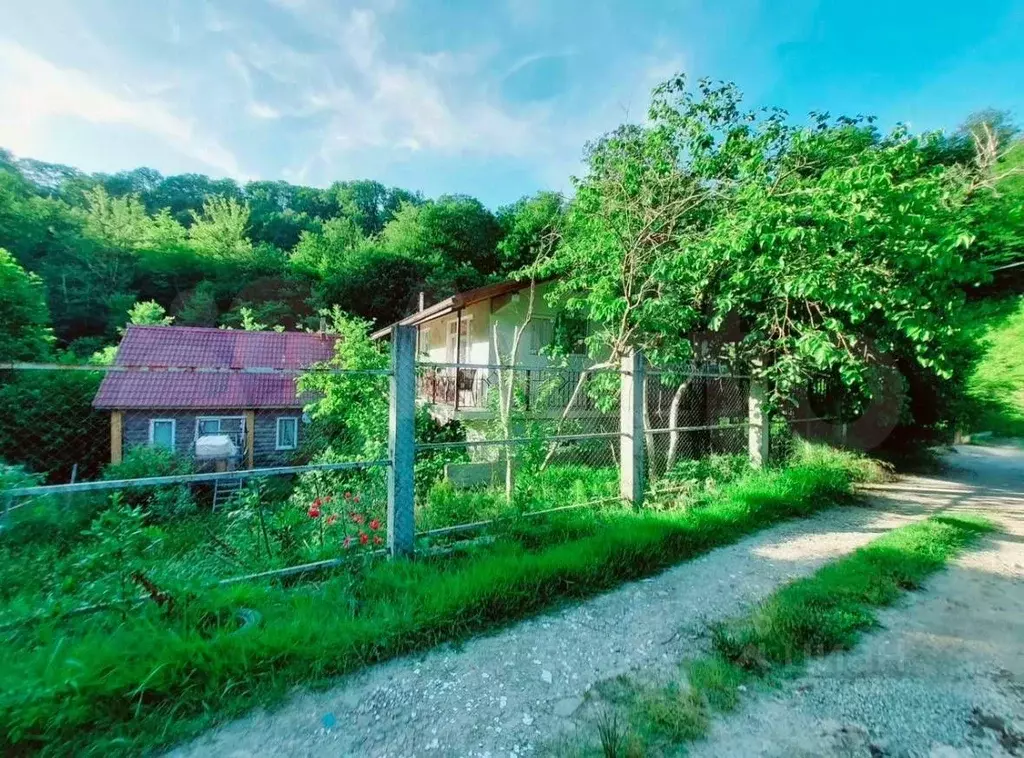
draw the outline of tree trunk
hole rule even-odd
[[[675,464],[678,453],[678,445],[680,432],[675,431],[679,425],[679,413],[682,400],[690,385],[690,380],[688,379],[681,383],[674,394],[670,405],[669,422],[669,428],[674,429],[669,435],[669,444],[665,463],[666,473],[672,469]]]

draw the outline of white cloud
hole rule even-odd
[[[161,100],[119,94],[106,88],[82,71],[58,66],[15,43],[0,41],[0,102],[4,102],[4,117],[0,121],[0,143],[23,155],[40,155],[46,152],[46,127],[50,122],[63,118],[77,118],[91,123],[127,125],[156,136],[181,153],[198,161],[220,173],[241,179],[247,178],[234,154],[217,141],[201,133],[193,122],[174,113]]]
[[[282,114],[279,110],[266,103],[254,100],[248,103],[247,108],[247,113],[255,118],[269,120],[280,118]]]
[[[536,109],[510,113],[490,97],[477,69],[479,62],[473,55],[436,52],[429,55],[397,55],[388,50],[374,10],[354,9],[347,16],[329,15],[321,8],[315,10],[317,29],[341,42],[333,53],[317,62],[321,69],[320,84],[308,92],[306,100],[330,114],[321,151],[325,161],[340,153],[367,148],[394,148],[401,151],[434,151],[443,154],[476,154],[522,156],[533,151],[544,114]]]

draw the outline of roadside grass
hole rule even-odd
[[[1024,297],[1014,296],[999,300],[982,300],[966,308],[965,329],[980,347],[981,355],[967,381],[968,408],[966,421],[970,432],[990,432],[997,437],[1024,437],[1024,351],[1020,350],[1024,342]]]
[[[787,468],[748,472],[675,510],[587,509],[556,514],[540,523],[514,522],[496,533],[495,543],[450,558],[369,564],[354,573],[342,572],[315,583],[239,585],[217,589],[182,602],[171,617],[150,604],[122,617],[53,620],[11,633],[0,650],[0,747],[4,753],[82,754],[143,752],[171,744],[251,708],[280,702],[296,683],[326,686],[335,677],[385,659],[447,641],[457,641],[491,628],[653,573],[782,520],[804,516],[853,499],[851,483],[871,474],[855,456],[806,446]],[[235,616],[239,608],[253,609],[263,617],[261,625],[238,632]],[[661,719],[672,718],[666,703],[656,698],[650,709]]]
[[[852,648],[863,633],[877,626],[876,609],[894,604],[906,591],[918,589],[927,578],[993,526],[981,518],[937,516],[894,530],[843,559],[826,565],[811,576],[784,586],[746,617],[712,627],[712,654],[680,665],[679,677],[655,687],[621,680],[609,692],[612,707],[620,709],[621,740],[640,755],[653,756],[677,752],[681,744],[704,737],[714,713],[735,710],[745,689],[772,686],[784,677],[797,675],[806,659]]]

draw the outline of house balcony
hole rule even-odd
[[[428,408],[438,420],[489,418],[497,413],[500,369],[495,367],[428,366],[423,368],[417,377],[417,401]],[[570,414],[574,417],[607,415],[599,407],[590,390],[595,375],[584,376],[582,388],[576,391],[583,372],[577,369],[515,367],[514,373],[516,408],[541,418],[555,418],[560,417],[576,392],[576,397]]]

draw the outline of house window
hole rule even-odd
[[[161,446],[173,450],[175,446],[175,441],[176,421],[173,419],[151,419],[149,425],[149,444],[153,446]]]
[[[451,363],[466,363],[468,360],[470,344],[469,335],[469,327],[472,317],[465,315],[447,322],[447,360]]]
[[[537,355],[541,354],[541,350],[551,345],[554,334],[554,324],[551,319],[543,318],[534,318],[531,325],[532,337],[530,344],[530,355]]]
[[[277,420],[276,437],[276,450],[291,450],[297,448],[298,422],[298,418],[294,417],[279,417]]]
[[[221,433],[221,420],[218,418],[199,418],[197,421],[197,437],[209,435],[217,435]]]
[[[586,355],[587,320],[564,313],[557,315],[554,322],[553,339],[553,351],[557,354]]]

